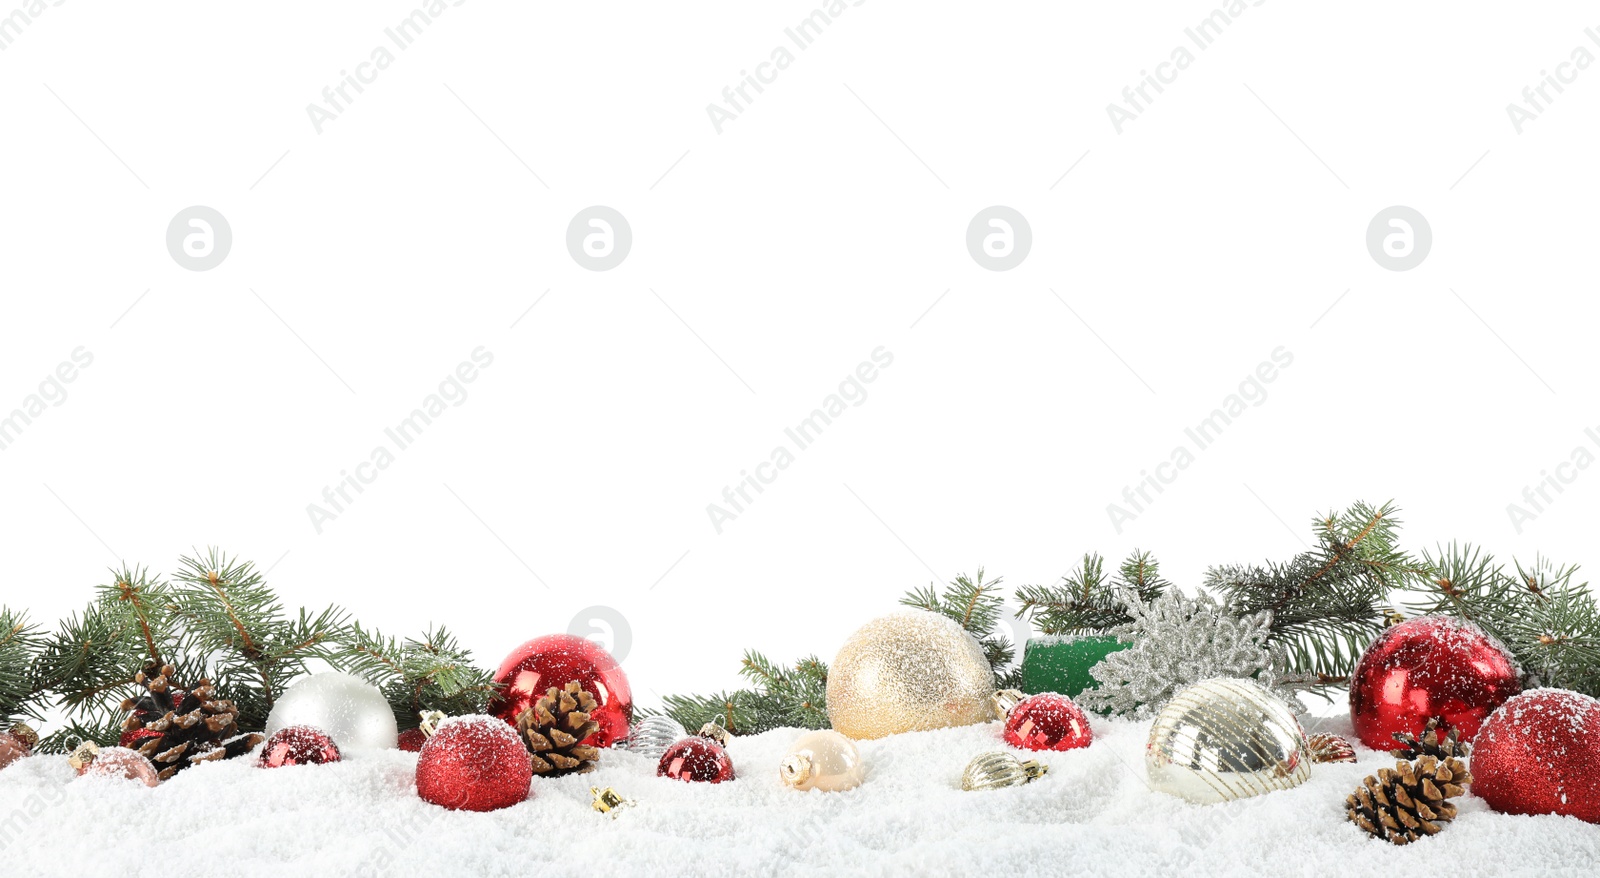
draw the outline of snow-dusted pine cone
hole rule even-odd
[[[257,733],[240,734],[237,727],[238,708],[229,700],[216,698],[211,682],[204,678],[186,690],[171,680],[175,670],[170,664],[159,667],[149,666],[135,676],[135,682],[145,687],[145,694],[123,701],[122,709],[131,712],[122,725],[124,745],[137,750],[154,764],[162,781],[194,763],[235,757],[248,752],[265,739]]]
[[[1354,794],[1347,797],[1347,818],[1372,836],[1399,845],[1436,833],[1457,815],[1456,806],[1448,799],[1462,795],[1472,778],[1464,763],[1453,757],[1442,760],[1426,755],[1415,762],[1397,762],[1394,769],[1383,768],[1374,776],[1368,776]]]
[[[590,717],[597,704],[596,699],[573,680],[563,690],[552,687],[531,706],[517,717],[516,729],[531,753],[534,775],[553,776],[589,770],[599,755],[598,748],[584,744],[585,740],[599,730],[599,724]]]

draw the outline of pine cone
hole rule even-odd
[[[517,716],[517,729],[531,753],[534,775],[555,776],[589,770],[599,755],[599,749],[582,743],[599,729],[599,724],[590,718],[597,701],[575,680],[562,689],[552,687],[530,707]]]
[[[1454,757],[1465,758],[1470,756],[1471,744],[1459,741],[1459,735],[1456,729],[1451,728],[1446,735],[1441,736],[1439,730],[1441,717],[1433,717],[1428,720],[1422,735],[1414,736],[1399,731],[1391,735],[1401,746],[1388,752],[1399,759],[1413,760],[1425,755],[1444,760]]]
[[[215,698],[212,683],[205,678],[187,690],[173,684],[171,678],[176,670],[169,664],[158,669],[151,665],[136,675],[135,681],[146,688],[145,695],[124,700],[122,709],[131,712],[123,724],[123,740],[149,759],[156,766],[160,780],[166,780],[182,769],[199,762],[231,758],[248,752],[265,739],[259,733],[239,734],[237,727],[238,708],[231,701]]]
[[[1376,776],[1368,776],[1354,794],[1347,797],[1347,818],[1374,837],[1401,846],[1426,835],[1433,835],[1456,816],[1457,809],[1449,799],[1463,794],[1472,777],[1461,759],[1451,757],[1441,761],[1432,755],[1425,755],[1415,762],[1397,762],[1394,769],[1381,769]]]
[[[1308,739],[1308,751],[1314,763],[1353,763],[1358,761],[1352,746],[1345,738],[1332,734],[1315,734]]]

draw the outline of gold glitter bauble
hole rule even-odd
[[[952,620],[927,610],[909,610],[878,618],[858,629],[844,644],[829,669],[827,685],[827,711],[832,728],[853,739],[873,739],[902,732],[967,725],[995,719],[989,698],[994,692],[992,669],[977,641]]]
[[[1288,703],[1249,679],[1217,678],[1196,683],[1178,692],[1160,711],[1151,728],[1146,751],[1146,763],[1151,787],[1198,804],[1228,801],[1295,787],[1309,778],[1311,759],[1305,734]]]

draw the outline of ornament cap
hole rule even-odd
[[[591,808],[600,813],[608,813],[615,818],[616,812],[637,804],[634,800],[625,798],[609,787],[603,790],[596,787],[591,787],[591,793],[594,797]]]
[[[31,751],[37,746],[39,739],[37,732],[25,723],[18,722],[12,725],[8,732],[21,743],[25,749]]]
[[[1008,717],[1012,709],[1027,696],[1018,689],[1001,689],[994,692],[990,697],[990,703],[996,719],[1004,720]]]
[[[72,752],[69,757],[69,763],[80,775],[99,756],[101,749],[94,741],[82,741]]]
[[[1026,776],[1028,781],[1037,779],[1048,772],[1049,766],[1040,763],[1034,760],[1025,760],[1021,762],[1021,767]]]
[[[448,716],[442,711],[434,710],[419,712],[420,722],[418,728],[426,738],[431,738],[436,734],[438,727]]]
[[[716,719],[703,725],[697,734],[701,737],[709,738],[725,748],[727,747],[731,738],[730,732]]]
[[[782,782],[791,787],[799,786],[811,777],[814,767],[813,761],[808,755],[801,753],[793,753],[783,759],[779,767],[779,775]]]

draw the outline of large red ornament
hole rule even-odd
[[[564,688],[568,682],[576,681],[595,698],[598,705],[590,717],[599,724],[599,730],[585,739],[589,745],[604,748],[628,736],[633,710],[631,691],[624,671],[612,656],[590,640],[568,634],[555,634],[536,638],[520,646],[503,661],[496,675],[496,683],[503,687],[489,706],[489,712],[511,725],[515,724],[517,716],[527,709],[551,687]]]
[[[444,720],[420,750],[416,770],[417,794],[425,800],[452,810],[490,811],[518,804],[531,796],[532,765],[528,751],[513,728],[496,718],[483,715],[472,715]]]
[[[1511,698],[1485,722],[1476,739],[1471,754],[1472,791],[1497,811],[1515,814],[1553,814],[1573,816],[1590,823],[1600,823],[1600,700],[1563,689],[1536,689]]]
[[[684,738],[670,746],[662,756],[658,765],[658,776],[686,781],[717,783],[734,780],[735,776],[733,763],[725,750],[716,740],[696,735]]]
[[[1349,688],[1352,724],[1363,745],[1376,750],[1394,749],[1393,733],[1422,734],[1428,718],[1438,716],[1464,740],[1471,740],[1487,716],[1521,689],[1520,676],[1512,658],[1500,644],[1474,625],[1445,617],[1429,616],[1403,622],[1384,631],[1367,649],[1356,666]]]
[[[1086,715],[1069,697],[1053,693],[1043,693],[1028,697],[1017,703],[1008,714],[1003,734],[1004,741],[1011,746],[1031,750],[1062,751],[1089,746],[1093,736]]]
[[[261,767],[273,768],[286,766],[328,764],[341,761],[341,753],[335,742],[326,733],[309,726],[289,726],[274,733],[266,742],[257,761]]]

